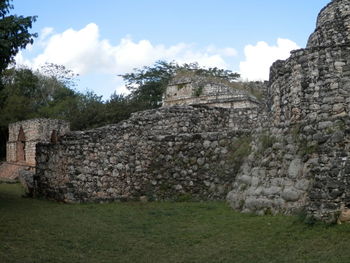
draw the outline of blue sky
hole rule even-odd
[[[40,34],[34,45],[21,52],[17,57],[17,63],[36,68],[46,62],[61,64],[80,74],[77,90],[82,91],[91,90],[107,99],[114,91],[118,93],[125,92],[122,81],[116,75],[130,72],[133,68],[151,64],[160,59],[181,62],[197,62],[206,67],[217,66],[241,73],[243,80],[261,80],[267,78],[269,65],[276,59],[286,59],[290,50],[305,46],[308,38],[315,28],[317,14],[330,0],[214,0],[170,1],[150,0],[13,0],[14,8],[13,13],[24,15],[37,15],[38,19],[31,30]]]

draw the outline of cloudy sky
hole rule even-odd
[[[269,68],[274,60],[288,58],[290,50],[305,47],[307,39],[314,29],[318,13],[330,0],[178,0],[174,1],[156,0],[12,0],[15,7],[13,13],[24,15],[37,15],[38,19],[33,28],[32,32],[38,32],[39,36],[33,45],[22,51],[16,58],[17,64],[23,64],[37,69],[46,62],[63,65],[80,75],[77,90],[82,91],[91,90],[107,99],[113,92],[124,93],[125,89],[122,81],[117,75],[131,72],[134,68],[153,64],[157,60],[175,61],[180,63],[189,62],[198,62],[201,66],[225,68],[240,73],[243,80],[264,80],[268,78]]]

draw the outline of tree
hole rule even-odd
[[[77,100],[76,102],[77,110],[76,114],[72,114],[67,120],[69,120],[71,124],[71,128],[74,130],[84,130],[89,128],[93,128],[100,127],[107,123],[106,118],[106,114],[105,110],[106,106],[102,100],[102,96],[96,95],[93,91],[88,91],[83,94],[81,93],[77,94]]]
[[[230,82],[236,80],[240,75],[229,70],[220,69],[216,67],[207,69],[199,66],[198,63],[193,63],[180,65],[174,62],[158,61],[152,66],[147,66],[140,69],[134,69],[134,72],[120,75],[126,83],[126,87],[131,91],[130,98],[136,106],[136,110],[142,110],[160,107],[162,102],[162,97],[169,82],[176,73],[183,72],[190,72],[193,74],[207,77],[211,77]]]
[[[37,85],[38,79],[31,70],[23,68],[19,69],[12,68],[3,71],[2,75],[3,85],[3,89],[0,89],[0,159],[2,159],[5,155],[6,142],[8,137],[8,124],[13,122],[35,117],[36,117],[38,107],[37,100]]]
[[[67,87],[71,88],[76,86],[77,76],[78,78],[79,74],[75,74],[72,70],[68,69],[64,66],[46,62],[42,67],[41,65],[40,72],[41,74],[55,80],[60,83],[66,86]]]
[[[46,65],[43,70],[45,74],[40,71],[34,71],[28,68],[22,67],[11,68],[5,69],[2,73],[2,79],[3,87],[0,91],[0,101],[2,102],[0,106],[0,159],[4,157],[5,151],[5,146],[8,134],[7,135],[8,124],[14,122],[38,117],[55,118],[64,119],[69,121],[74,120],[78,113],[82,115],[79,105],[85,95],[79,94],[69,87],[73,86],[75,81],[70,71],[61,66]]]
[[[135,101],[131,100],[129,96],[113,93],[115,94],[112,94],[109,100],[105,103],[106,109],[105,115],[106,119],[106,123],[117,123],[130,117],[131,113],[137,111],[138,105],[136,105]]]
[[[30,16],[26,17],[14,15],[9,15],[10,10],[13,9],[13,5],[9,3],[13,0],[1,0],[0,3],[0,74],[4,71],[13,60],[15,56],[21,48],[25,48],[28,44],[32,44],[34,39],[38,35],[35,33],[29,33],[29,29],[32,27],[32,23],[36,21],[36,16]]]
[[[168,83],[171,78],[175,73],[178,67],[178,65],[174,63],[170,63],[163,61],[158,61],[152,66],[146,66],[140,69],[134,69],[134,72],[120,75],[126,83],[126,87],[131,91],[130,97],[135,101],[137,101],[138,105],[143,109],[154,108],[159,107],[161,104],[163,94]]]

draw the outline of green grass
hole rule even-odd
[[[40,200],[21,198],[22,190],[18,184],[0,184],[0,263],[15,262],[138,262],[328,262],[350,262],[350,225],[331,226],[317,225],[310,227],[298,221],[295,217],[275,216],[260,217],[240,214],[233,211],[223,202],[185,203],[124,203],[69,205]]]

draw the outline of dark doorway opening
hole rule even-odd
[[[16,151],[16,158],[17,162],[24,162],[26,161],[25,154],[25,140],[26,142],[25,134],[21,125],[19,132],[17,140]]]

